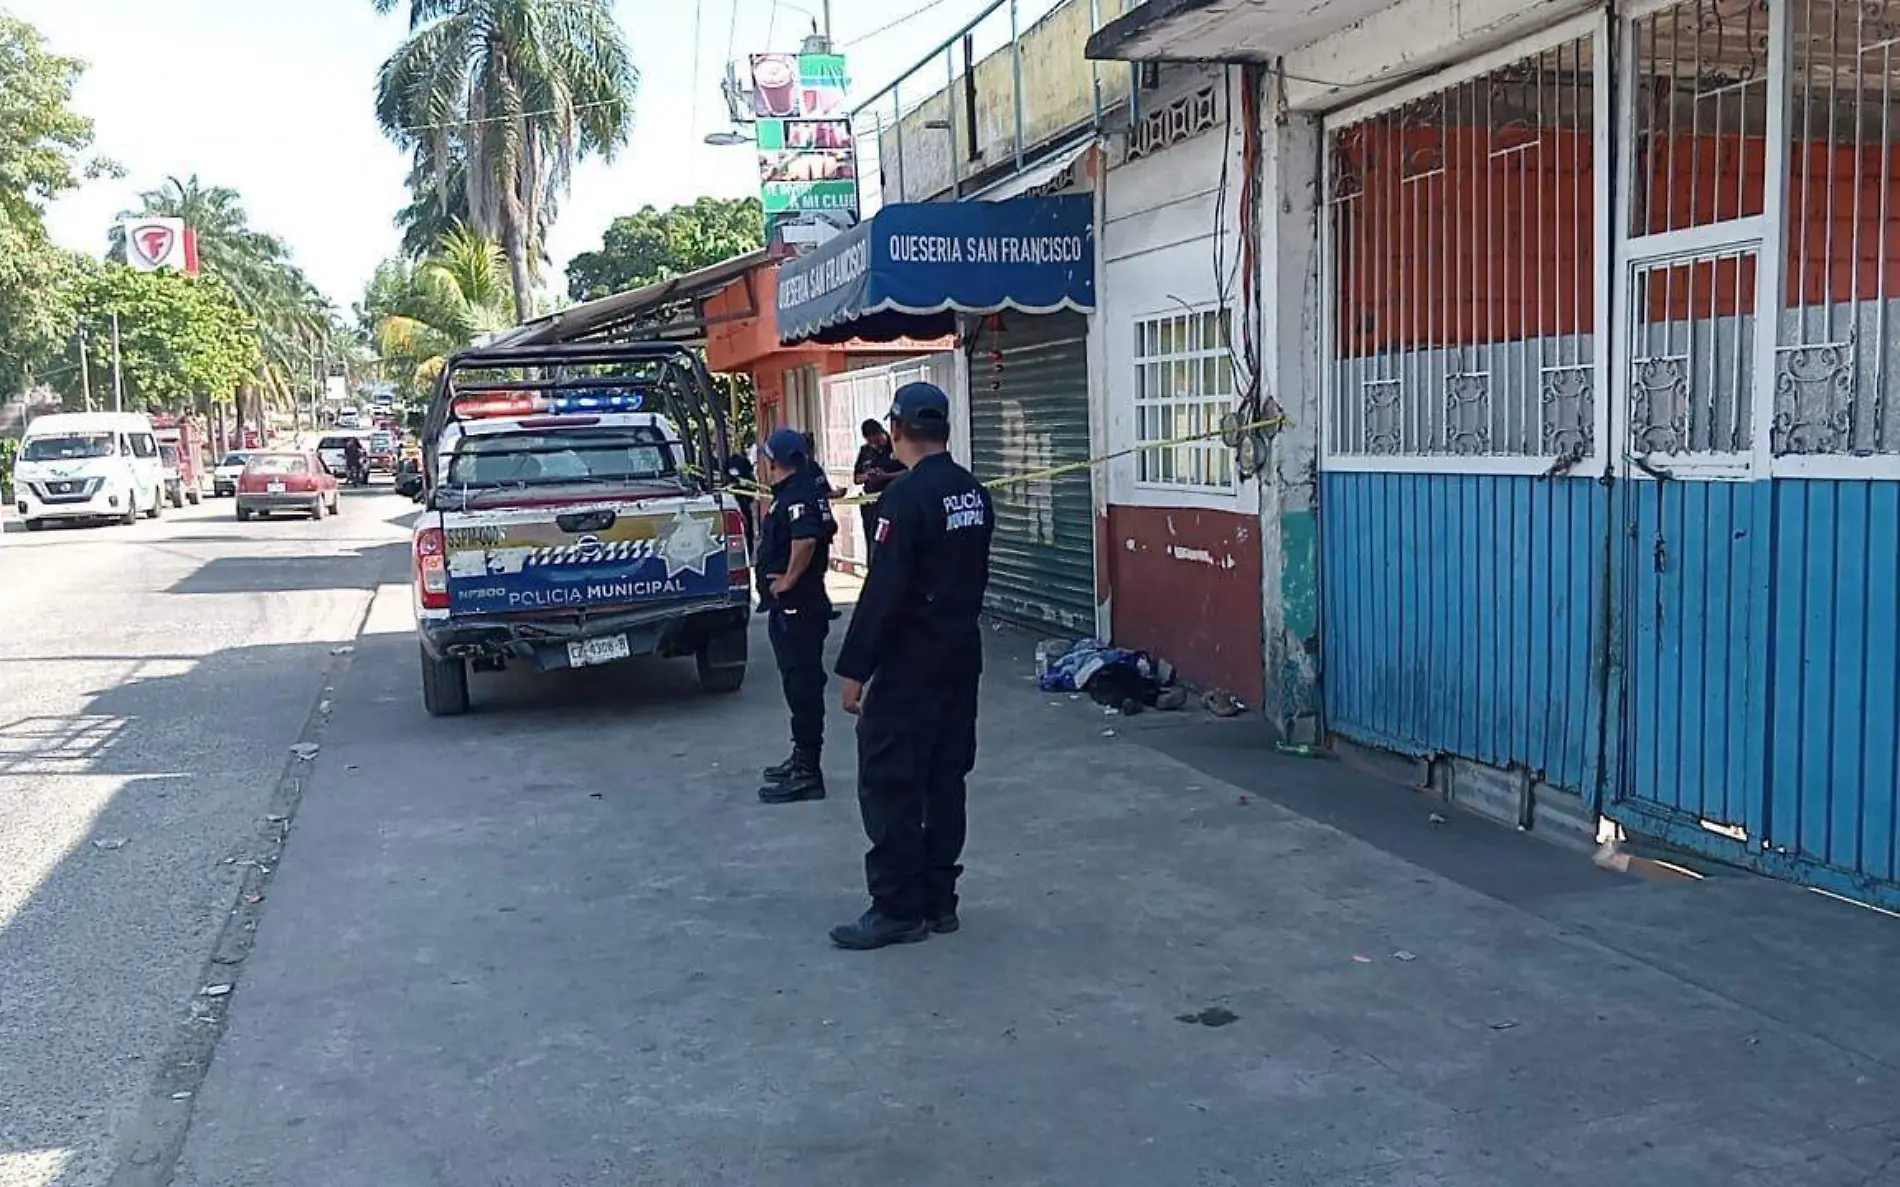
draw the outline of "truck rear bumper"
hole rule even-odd
[[[583,616],[509,617],[494,616],[454,619],[423,619],[418,626],[423,648],[433,659],[457,658],[489,663],[525,662],[542,671],[570,668],[568,644],[624,634],[630,659],[645,656],[687,656],[709,646],[716,664],[744,663],[749,607],[726,599],[707,599],[684,606],[638,607]]]

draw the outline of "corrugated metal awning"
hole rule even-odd
[[[481,345],[488,348],[512,347],[582,342],[597,338],[639,321],[642,316],[676,303],[712,295],[743,277],[746,272],[772,258],[769,249],[760,249],[715,263],[696,271],[564,309],[556,313],[500,332]],[[692,338],[703,329],[696,324],[685,327]]]

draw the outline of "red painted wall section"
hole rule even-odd
[[[1257,521],[1253,516],[1215,510],[1156,508],[1110,505],[1101,555],[1106,556],[1112,599],[1112,637],[1116,645],[1144,650],[1170,662],[1184,679],[1200,688],[1223,688],[1238,694],[1253,709],[1261,705],[1264,688],[1261,591],[1262,563]]]

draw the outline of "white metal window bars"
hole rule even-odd
[[[1616,349],[1614,468],[1623,476],[1746,480],[1764,468],[1764,370],[1772,361],[1773,336],[1760,333],[1757,310],[1776,307],[1780,257],[1770,248],[1781,202],[1778,187],[1768,184],[1782,157],[1774,11],[1765,0],[1680,0],[1636,5],[1622,23],[1620,140],[1630,148],[1619,157],[1618,300],[1622,318]]]
[[[1900,478],[1900,232],[1900,159],[1896,153],[1896,87],[1900,82],[1900,1],[1791,0],[1784,25],[1788,32],[1787,158],[1785,223],[1787,280],[1776,295],[1785,299],[1777,321],[1769,434],[1775,474]]]
[[[1237,401],[1229,318],[1225,309],[1211,308],[1164,313],[1137,319],[1133,324],[1135,385],[1136,443],[1143,445],[1216,432]],[[1235,489],[1234,450],[1216,436],[1140,451],[1135,465],[1138,486],[1231,493]]]
[[[1324,465],[1333,469],[1541,474],[1593,468],[1607,434],[1608,290],[1597,262],[1607,256],[1607,27],[1602,14],[1590,14],[1327,118],[1322,255],[1326,357],[1322,411]]]

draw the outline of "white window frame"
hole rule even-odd
[[[1607,463],[1611,428],[1610,409],[1622,398],[1611,369],[1613,313],[1606,264],[1612,257],[1611,193],[1611,134],[1614,117],[1610,103],[1611,30],[1607,9],[1574,16],[1541,31],[1323,116],[1321,129],[1320,286],[1320,462],[1322,469],[1340,472],[1426,473],[1542,476],[1561,471],[1577,476],[1602,473]],[[1593,387],[1593,450],[1574,462],[1546,456],[1500,455],[1379,455],[1339,452],[1335,420],[1337,366],[1332,354],[1336,347],[1333,221],[1325,199],[1333,192],[1332,153],[1326,149],[1336,131],[1586,36],[1592,41],[1593,240],[1594,268],[1591,364]]]
[[[1130,376],[1134,386],[1129,443],[1138,448],[1147,444],[1142,434],[1142,416],[1144,409],[1201,406],[1209,411],[1218,403],[1221,407],[1206,431],[1217,429],[1220,417],[1237,411],[1239,404],[1239,368],[1231,356],[1235,339],[1234,310],[1212,301],[1195,304],[1181,303],[1133,315],[1123,330],[1132,337],[1139,337],[1144,326],[1172,319],[1196,319],[1211,314],[1221,315],[1226,341],[1224,345],[1184,353],[1148,354],[1140,345],[1131,353]],[[1161,399],[1143,398],[1142,367],[1149,364],[1189,363],[1197,372],[1206,359],[1227,357],[1228,371],[1234,390],[1222,396],[1201,395],[1192,397],[1171,396]],[[1133,488],[1141,491],[1238,497],[1241,484],[1236,458],[1229,456],[1227,484],[1143,479],[1143,464],[1149,454],[1163,451],[1143,449],[1133,459]],[[1208,440],[1175,447],[1211,453],[1232,452],[1217,436]]]

